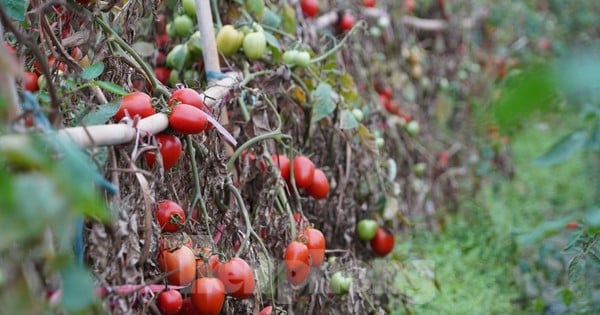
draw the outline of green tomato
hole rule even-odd
[[[189,53],[193,56],[198,56],[202,54],[202,39],[199,31],[197,31],[191,35],[187,42],[187,45]]]
[[[364,115],[363,111],[357,108],[356,108],[351,111],[355,119],[359,122],[363,120],[364,119]]]
[[[420,163],[415,164],[413,168],[414,172],[417,176],[420,176],[424,174],[426,170],[427,166],[426,163],[422,162],[418,162]]]
[[[191,17],[191,18],[195,18],[196,16],[196,11],[195,0],[182,0],[182,6],[185,14]]]
[[[169,82],[171,86],[176,86],[177,83],[180,83],[179,75],[179,71],[175,69],[173,69],[170,73],[169,79],[168,83]]]
[[[218,51],[225,56],[229,57],[236,53],[242,45],[244,39],[244,35],[233,27],[233,25],[224,25],[219,31],[216,38],[217,46]]]
[[[363,219],[358,222],[357,227],[358,238],[364,241],[368,241],[372,240],[375,236],[378,228],[379,227],[376,221],[371,219]]]
[[[289,50],[285,52],[284,53],[282,56],[284,62],[289,65],[294,65],[295,63],[296,56],[298,53],[298,51],[296,50]]]
[[[179,44],[174,46],[168,54],[167,53],[166,62],[167,66],[172,69],[179,70],[183,69],[189,59],[189,55],[188,51],[187,44]]]
[[[385,140],[381,137],[376,137],[375,140],[376,146],[380,149],[382,149],[383,148],[385,144]]]
[[[181,36],[186,36],[190,33],[194,26],[194,22],[193,21],[189,16],[185,15],[180,15],[182,16],[177,16],[173,21],[173,23],[176,35]]]
[[[166,32],[168,36],[172,38],[177,36],[177,34],[175,30],[175,26],[173,22],[168,22],[166,26]]]
[[[306,67],[309,65],[311,58],[309,53],[305,51],[299,51],[296,56],[295,60],[295,64],[301,67]]]
[[[258,59],[262,57],[266,49],[266,40],[265,36],[263,32],[253,32],[246,35],[243,41],[243,47],[245,55],[250,59]]]
[[[342,295],[348,293],[350,286],[352,282],[352,278],[341,271],[336,271],[332,276],[330,281],[330,285],[332,290],[335,294]]]
[[[408,134],[412,136],[416,136],[419,132],[420,128],[419,124],[417,121],[413,120],[414,121],[411,121],[407,124],[406,124],[405,128]]]

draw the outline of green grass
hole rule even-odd
[[[434,272],[441,289],[431,301],[411,308],[415,314],[509,314],[540,313],[540,307],[527,302],[522,305],[516,302],[523,297],[523,264],[535,269],[528,274],[539,276],[542,272],[535,268],[543,268],[534,263],[541,247],[548,245],[544,236],[527,246],[521,245],[516,241],[520,235],[527,235],[546,222],[570,216],[581,217],[581,212],[594,197],[594,187],[586,171],[586,167],[581,156],[575,157],[564,164],[553,167],[538,167],[531,161],[542,153],[578,122],[575,118],[565,121],[565,117],[553,116],[542,118],[543,124],[537,124],[512,137],[513,161],[515,168],[514,180],[501,182],[497,185],[487,184],[476,199],[463,202],[461,211],[448,219],[445,230],[435,235],[425,231],[417,232],[410,249],[418,255],[435,262]],[[560,290],[552,284],[543,283],[550,286],[550,299],[560,299]],[[549,293],[542,290],[539,295]],[[556,248],[558,255],[561,248]]]

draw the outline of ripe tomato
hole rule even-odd
[[[219,259],[219,254],[212,254],[208,259],[202,258],[198,258],[196,261],[196,269],[198,277],[208,277],[212,276],[217,277],[222,264]]]
[[[155,67],[154,69],[154,73],[158,81],[162,83],[163,84],[167,84],[168,80],[170,76],[171,70],[167,68],[163,67]]]
[[[208,114],[197,108],[191,105],[185,104],[177,104],[173,109],[169,118],[169,124],[174,131],[184,134],[196,134],[206,130],[209,126],[206,116]]]
[[[391,99],[389,100],[383,104],[387,112],[391,113],[392,114],[397,115],[399,116],[402,112],[400,108],[400,104],[398,101]]]
[[[304,234],[307,238],[307,241],[306,246],[307,246],[312,266],[320,266],[324,260],[325,254],[326,242],[324,236],[320,230],[311,228],[304,230]]]
[[[566,229],[571,230],[579,229],[580,227],[577,221],[569,221],[565,226]]]
[[[49,56],[47,60],[47,62],[50,72],[55,67],[59,70],[64,72],[65,70],[66,72],[66,65],[60,62],[57,63],[57,59],[53,56]],[[40,64],[38,60],[34,60],[33,64],[35,71],[41,74],[43,72]]]
[[[178,204],[173,201],[169,200],[162,200],[157,203],[155,207],[156,211],[156,217],[158,222],[161,227],[162,232],[168,232],[173,233],[178,231],[183,224],[185,220],[185,214],[182,208]]]
[[[184,298],[183,301],[182,306],[180,310],[177,314],[178,315],[198,315],[198,311],[195,308],[192,303],[191,297],[187,296],[189,297]]]
[[[262,309],[259,313],[259,315],[271,315],[273,310],[273,307],[271,306],[266,306],[266,307]]]
[[[141,92],[137,91],[127,95],[123,97],[119,108],[114,117],[116,121],[120,121],[125,115],[126,110],[130,117],[134,117],[138,115],[142,118],[155,114],[155,110],[152,104],[151,98],[148,94]]]
[[[34,72],[26,72],[24,73],[23,82],[24,89],[30,92],[34,92],[38,90],[39,89],[38,80],[38,75]]]
[[[343,32],[348,31],[353,28],[355,21],[355,17],[350,13],[346,12],[344,13],[343,13],[339,19],[338,24],[338,28]]]
[[[416,4],[416,1],[414,0],[404,0],[404,5],[407,11],[407,12],[411,13],[414,12]]]
[[[315,166],[313,162],[309,158],[305,156],[298,156],[293,159],[293,165],[294,179],[295,183],[298,188],[308,188],[312,184],[315,171]]]
[[[446,168],[448,165],[450,156],[448,151],[444,150],[438,154],[437,162],[437,166],[441,168]]]
[[[262,57],[266,49],[266,39],[264,34],[261,30],[256,32],[248,33],[244,38],[243,43],[243,47],[244,53],[248,58],[253,60]]]
[[[370,242],[373,251],[376,255],[380,256],[384,256],[391,252],[394,246],[394,236],[385,229],[381,227],[379,227],[376,232],[375,236]]]
[[[231,56],[239,50],[242,45],[244,37],[244,34],[239,31],[232,25],[224,25],[217,34],[216,39],[217,48],[220,53],[227,57]]]
[[[368,241],[372,240],[375,236],[379,227],[377,222],[375,220],[369,219],[363,219],[358,222],[357,227],[357,232],[359,239],[363,240],[364,241]]]
[[[303,14],[308,17],[313,17],[317,15],[319,10],[318,4],[318,0],[301,0],[300,3]]]
[[[183,303],[183,299],[181,293],[177,290],[169,289],[159,293],[157,299],[157,305],[162,315],[173,315],[177,314],[180,310]]]
[[[312,184],[306,189],[309,195],[316,199],[321,199],[326,198],[329,192],[329,185],[328,180],[326,176],[323,171],[319,169],[315,169]]]
[[[373,0],[363,0],[363,5],[366,7],[373,7],[375,6],[375,2],[377,1]]]
[[[286,273],[288,281],[294,285],[298,285],[305,281],[308,276],[310,269],[309,258],[309,254],[308,247],[304,244],[300,242],[296,241],[292,241],[287,247],[285,251],[284,257],[284,261],[286,269]]]
[[[290,161],[288,157],[284,155],[278,155],[274,154],[270,156],[275,165],[279,170],[282,177],[285,181],[289,181],[290,177]]]
[[[163,251],[159,257],[159,265],[160,269],[168,274],[167,278],[171,284],[185,286],[192,282],[196,276],[196,258],[192,250],[188,246],[183,246],[178,249],[173,251]]]
[[[205,104],[201,95],[193,89],[189,88],[183,88],[175,90],[169,99],[168,106],[172,107],[180,103],[191,105],[204,111],[208,113],[211,111],[206,104]]]
[[[160,155],[162,159],[162,164],[165,171],[171,169],[177,162],[181,155],[182,151],[182,145],[180,140],[177,136],[161,133],[155,136],[159,149]],[[145,153],[146,162],[149,167],[152,168],[155,162],[156,158],[156,151],[149,151]]]
[[[224,285],[226,293],[237,299],[245,299],[249,297],[253,294],[255,286],[254,275],[252,268],[248,265],[246,261],[238,257],[234,257],[228,262],[219,267],[218,273],[218,277]]]
[[[193,283],[191,291],[191,297],[192,303],[200,315],[216,315],[220,314],[225,298],[225,290],[223,282],[216,278],[199,278]]]

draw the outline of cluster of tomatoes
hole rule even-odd
[[[286,271],[286,277],[291,284],[296,286],[304,283],[310,274],[311,266],[317,268],[323,263],[325,256],[326,242],[323,234],[320,230],[310,227],[302,230],[294,240],[288,244],[283,257]],[[301,223],[301,219],[300,215],[295,215],[295,219],[296,223]]]
[[[380,102],[388,113],[392,114],[401,118],[404,124],[404,128],[408,134],[412,136],[416,136],[419,132],[420,128],[419,123],[415,120],[413,120],[411,115],[403,110],[402,109],[400,103],[394,99],[393,90],[391,86],[380,83],[376,83],[374,87],[378,95]]]
[[[225,56],[229,57],[233,55],[241,49],[247,58],[251,60],[255,60],[261,58],[264,54],[266,50],[267,41],[262,27],[259,24],[255,23],[251,27],[247,26],[242,27],[241,30],[236,29],[232,24],[224,25],[217,33],[216,38],[217,50]]]
[[[330,189],[327,177],[323,171],[315,166],[315,164],[307,157],[302,155],[294,157],[292,161],[285,155],[272,155],[271,158],[278,169],[281,175],[288,185],[294,183],[297,188],[305,190],[310,196],[316,199],[323,199],[327,197]]]
[[[219,255],[215,253],[209,248],[196,248],[189,237],[180,230],[186,220],[185,211],[175,202],[167,199],[156,203],[155,214],[157,221],[161,228],[160,252],[158,258],[159,268],[164,272],[169,283],[178,286],[190,286],[190,295],[184,299],[178,290],[167,289],[159,294],[157,298],[157,305],[163,315],[174,314],[219,314],[223,305],[226,294],[236,299],[247,299],[254,293],[255,285],[254,272],[247,262],[243,259],[235,257],[226,262],[222,262]],[[182,313],[182,309],[187,309],[187,313]]]
[[[394,235],[392,234],[383,227],[379,226],[379,225],[375,220],[369,219],[363,219],[358,222],[357,227],[357,232],[359,239],[370,242],[371,248],[374,254],[378,256],[385,256],[390,253],[393,249],[395,241],[394,240]]]

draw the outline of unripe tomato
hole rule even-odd
[[[225,56],[229,57],[230,56],[237,52],[242,45],[244,38],[244,34],[235,29],[233,25],[224,25],[219,31],[216,37],[217,47],[218,51]]]
[[[408,134],[412,136],[416,136],[419,132],[420,128],[419,124],[417,121],[413,120],[414,121],[410,121],[405,127],[406,130]]]
[[[192,303],[199,314],[206,315],[216,315],[220,314],[225,298],[225,290],[223,282],[216,278],[199,278],[193,283],[191,291],[191,297]]]
[[[312,265],[317,267],[321,265],[324,260],[325,255],[326,243],[324,236],[320,230],[312,228],[304,230],[304,234],[307,239],[306,247],[307,245],[310,260]]]
[[[187,42],[187,45],[188,51],[193,57],[196,56],[201,56],[202,52],[202,41],[201,34],[199,31],[195,31],[190,37]]]
[[[194,26],[194,21],[187,15],[182,15],[174,18],[173,23],[174,28],[176,35],[183,36],[190,34]]]
[[[313,162],[309,158],[305,156],[298,156],[293,159],[293,165],[294,179],[295,183],[298,188],[308,188],[312,184],[315,170],[315,166]]]
[[[134,117],[138,115],[142,118],[155,114],[155,110],[152,105],[151,97],[147,94],[142,92],[137,91],[127,95],[123,97],[119,108],[114,117],[116,121],[120,121],[125,115],[126,110],[130,117]]]
[[[341,16],[338,22],[338,27],[342,32],[349,31],[354,26],[355,22],[355,17],[350,13],[346,12],[341,15]]]
[[[180,310],[183,303],[183,299],[181,293],[177,290],[170,289],[160,292],[157,297],[157,305],[162,315],[173,315],[177,314]]]
[[[170,76],[171,70],[167,68],[163,67],[155,67],[154,69],[154,73],[158,81],[162,83],[163,84],[167,84],[168,81]]]
[[[195,18],[196,16],[196,10],[195,1],[193,0],[182,0],[182,6],[185,14],[192,18]]]
[[[183,246],[174,251],[170,251],[164,250],[159,257],[159,266],[162,271],[168,274],[167,278],[171,284],[185,286],[192,282],[196,276],[196,258],[192,250],[188,246]]]
[[[376,232],[375,236],[370,242],[373,252],[378,256],[385,256],[393,250],[394,244],[394,236],[385,229],[381,227],[379,227]]]
[[[253,271],[246,261],[238,257],[234,257],[228,262],[220,266],[218,272],[218,277],[223,283],[226,293],[237,299],[245,299],[249,297],[253,294],[255,286],[254,275]]]
[[[177,162],[181,155],[182,151],[182,145],[180,140],[177,136],[162,133],[155,136],[159,149],[160,154],[162,159],[162,164],[165,171],[171,169]],[[145,153],[146,162],[149,167],[152,168],[154,164],[156,159],[156,155],[155,151],[149,151]]]
[[[197,108],[191,105],[185,104],[179,104],[174,106],[169,119],[169,124],[174,131],[184,134],[196,134],[208,129],[209,124],[206,118],[208,114]]]
[[[26,72],[24,73],[23,82],[24,89],[30,92],[34,92],[38,90],[39,89],[38,82],[39,77],[38,76],[35,72]]]
[[[350,286],[352,282],[352,278],[341,271],[336,271],[332,276],[330,282],[330,286],[334,294],[342,295],[348,293]]]
[[[187,44],[177,44],[171,49],[167,55],[166,60],[166,64],[169,68],[177,70],[181,70],[189,63],[190,59],[190,55],[187,48]]]
[[[295,55],[294,64],[295,64],[301,67],[306,67],[310,64],[311,58],[309,53],[305,51],[300,51]]]
[[[161,227],[162,232],[168,232],[172,233],[178,231],[185,221],[185,212],[178,204],[173,201],[169,200],[163,200],[156,203],[156,212],[155,212],[158,222]]]
[[[266,49],[266,39],[264,34],[261,30],[247,34],[244,38],[243,43],[244,54],[250,59],[258,59],[263,56]]]
[[[288,157],[284,155],[279,155],[273,154],[271,157],[275,165],[279,169],[281,176],[285,181],[289,181],[290,177],[290,161]]]
[[[191,105],[208,113],[210,111],[206,104],[205,104],[201,95],[193,89],[189,88],[181,88],[183,89],[178,89],[174,91],[168,101],[168,106],[171,107],[180,103]]]
[[[319,10],[318,4],[318,0],[301,0],[300,3],[303,14],[308,17],[313,17],[317,15]]]
[[[306,190],[309,195],[316,199],[322,199],[326,198],[329,192],[329,185],[328,180],[326,176],[323,171],[319,169],[315,169],[312,183]]]
[[[355,119],[359,122],[363,120],[364,118],[364,114],[362,110],[357,108],[354,108],[351,112]]]
[[[357,227],[357,232],[359,239],[363,240],[364,241],[371,241],[375,236],[379,227],[377,222],[375,220],[369,219],[363,219],[358,222]]]
[[[295,50],[289,50],[285,52],[284,53],[282,56],[283,61],[287,64],[292,65],[294,65],[296,61],[296,55],[297,55],[299,51]]]
[[[310,269],[309,258],[309,253],[308,249],[306,245],[300,242],[296,241],[292,241],[286,248],[284,256],[284,261],[286,269],[286,273],[288,281],[294,285],[298,285],[305,281],[309,274]]]

